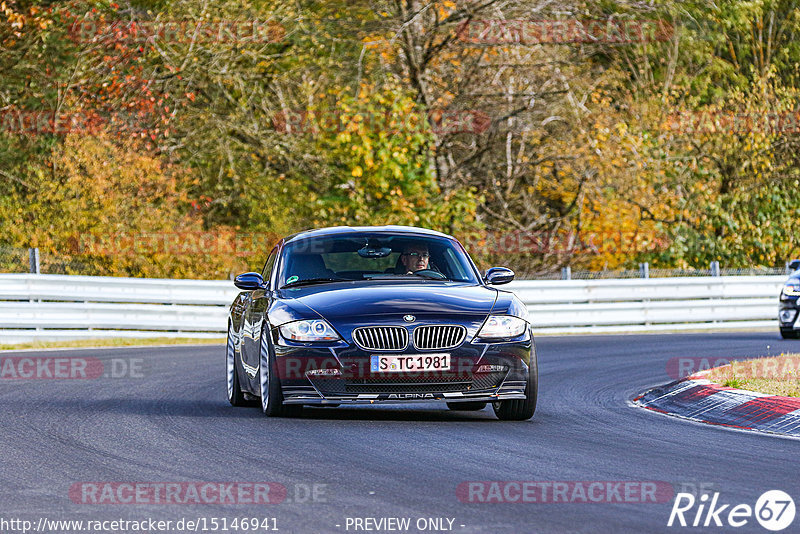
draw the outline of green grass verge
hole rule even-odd
[[[706,378],[725,386],[768,394],[790,397],[800,397],[800,354],[781,354],[780,356],[760,358],[733,362],[728,365],[712,369]]]
[[[225,336],[218,338],[205,339],[187,338],[124,338],[92,339],[61,341],[36,341],[27,343],[13,344],[0,344],[0,350],[35,349],[60,348],[106,347],[148,346],[161,345],[185,345],[190,344],[194,345],[199,344],[204,345],[225,343]]]

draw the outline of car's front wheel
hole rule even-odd
[[[796,339],[800,338],[800,331],[791,328],[787,329],[781,328],[780,332],[783,339]]]
[[[502,420],[517,421],[528,420],[534,415],[536,407],[538,394],[538,364],[535,345],[532,348],[531,359],[525,391],[525,398],[521,399],[505,400],[492,403],[494,412],[498,418]]]
[[[260,354],[259,377],[262,410],[265,415],[273,417],[298,416],[302,413],[302,405],[284,405],[282,393],[274,354],[270,347],[268,338],[269,334],[264,325],[261,335]]]
[[[228,329],[226,349],[226,365],[227,397],[231,405],[236,406],[246,406],[247,402],[241,389],[235,362],[235,349],[231,322],[229,320],[228,325]]]

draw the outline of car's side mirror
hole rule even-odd
[[[800,269],[800,259],[797,259],[790,261],[788,265],[790,270],[795,271],[799,269]]]
[[[487,270],[483,279],[490,285],[499,285],[508,283],[514,280],[515,274],[513,270],[503,267],[494,267]]]
[[[244,290],[256,290],[265,288],[265,284],[261,274],[254,272],[247,272],[237,276],[234,281],[234,285],[238,288]]]

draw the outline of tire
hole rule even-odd
[[[228,323],[228,329],[226,349],[226,367],[227,397],[230,404],[237,407],[246,406],[250,403],[245,398],[241,389],[236,365],[235,356],[234,343],[232,335],[232,326],[230,320]]]
[[[511,421],[520,421],[527,420],[533,417],[536,408],[538,393],[538,359],[536,353],[535,344],[532,343],[531,361],[525,391],[525,399],[517,399],[500,401],[492,403],[493,409],[496,415],[500,420]]]
[[[477,401],[472,401],[468,402],[446,402],[447,406],[450,410],[459,411],[478,411],[482,410],[487,406],[487,402]]]
[[[800,338],[800,331],[795,330],[791,329],[785,329],[781,328],[780,331],[781,335],[783,339],[796,339]]]
[[[270,417],[292,417],[299,416],[302,412],[302,405],[284,405],[281,387],[274,355],[270,348],[268,339],[269,333],[262,328],[260,348],[259,380],[261,396],[261,408],[264,414]]]

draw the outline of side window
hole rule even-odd
[[[445,265],[443,266],[444,270],[443,274],[454,280],[463,281],[468,281],[469,277],[463,265],[456,257],[455,252],[452,248],[447,248],[444,252],[443,257]]]
[[[264,268],[262,272],[262,277],[265,281],[267,283],[267,287],[270,287],[271,274],[276,260],[278,247],[276,246],[270,253],[266,262]]]

